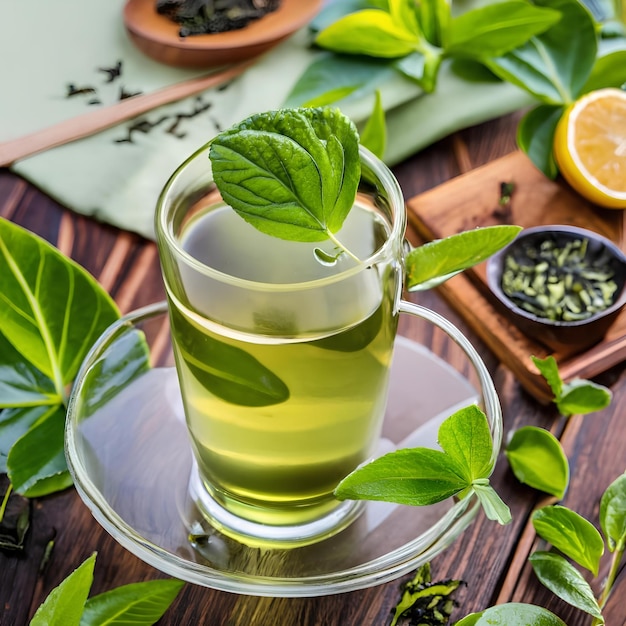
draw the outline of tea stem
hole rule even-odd
[[[345,252],[348,256],[354,260],[359,264],[363,262],[340,242],[334,235],[330,230],[327,230],[327,234],[329,238],[335,245],[338,248]]]
[[[613,586],[618,574],[620,565],[626,546],[620,544],[616,549],[613,555],[610,568],[602,593],[599,598],[598,603],[601,609],[603,609],[607,602],[611,593]],[[592,626],[599,626],[605,622],[599,618],[595,618],[592,622]]]
[[[13,488],[12,483],[9,483],[7,490],[0,505],[0,524],[3,520],[4,516],[8,502],[9,498]]]

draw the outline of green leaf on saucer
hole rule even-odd
[[[60,583],[49,595],[39,608],[30,622],[30,626],[79,626],[84,607],[93,581],[93,573],[95,562],[95,555],[92,555],[71,574]]]
[[[102,331],[120,315],[112,299],[84,269],[63,255],[54,247],[28,231],[4,219],[0,219],[0,275],[3,281],[3,288],[0,292],[0,332],[6,336],[23,358],[52,380],[58,393],[64,396],[64,387],[72,381],[85,355]]]
[[[135,626],[151,626],[159,620],[174,600],[184,585],[182,581],[174,579],[156,580],[125,585],[92,597],[86,601],[83,614],[79,626],[101,626],[105,624],[131,624]]]
[[[523,426],[514,433],[505,450],[506,455],[512,470],[519,481],[541,491],[551,494],[560,499],[564,496],[569,480],[569,467],[567,459],[559,441],[547,430],[532,426]]]
[[[405,258],[406,286],[411,291],[430,289],[468,268],[480,263],[514,239],[521,230],[520,226],[503,225],[473,229],[430,242],[411,250]]]
[[[563,557],[555,553],[540,551],[536,551],[528,558],[535,573],[543,585],[567,603],[597,618],[602,619],[601,612],[590,585],[576,568]]]
[[[608,487],[601,498],[600,507],[600,523],[610,551],[623,550],[626,544],[626,474],[622,474]]]
[[[593,524],[577,513],[563,506],[555,505],[540,508],[533,513],[532,522],[537,534],[565,555],[597,576],[599,568],[600,559],[604,551],[604,543],[600,534]]]
[[[471,614],[456,622],[454,626],[567,626],[561,619],[546,609],[535,605],[519,603],[507,603],[491,607],[483,612]]]
[[[353,204],[360,177],[359,138],[355,125],[336,108],[302,108],[276,111],[255,115],[217,136],[211,144],[209,156],[211,160],[215,182],[225,201],[242,217],[260,231],[280,238],[297,241],[325,241],[340,229]]]

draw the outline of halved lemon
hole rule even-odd
[[[626,91],[614,88],[604,88],[584,95],[568,108],[557,125],[554,141],[554,155],[561,174],[575,190],[589,200],[603,207],[626,209]]]

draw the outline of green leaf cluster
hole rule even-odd
[[[16,492],[29,497],[40,496],[68,487],[71,483],[64,456],[64,429],[68,391],[81,363],[94,342],[106,327],[119,317],[118,309],[110,297],[86,271],[39,237],[4,219],[0,219],[0,410],[0,472],[6,472]]]
[[[568,508],[556,505],[538,509],[533,515],[532,521],[537,534],[553,546],[550,551],[536,551],[529,558],[534,571],[541,583],[567,603],[593,616],[595,624],[604,624],[602,612],[613,586],[624,552],[626,540],[626,474],[621,474],[606,490],[601,498],[599,519],[603,535],[586,519]],[[590,585],[575,564],[591,572],[594,576],[598,575],[601,558],[605,549],[605,542],[613,556],[610,571],[599,599],[596,598]]]
[[[485,414],[474,404],[457,411],[441,424],[438,433],[438,440],[441,450],[422,447],[398,450],[387,454],[358,468],[340,482],[334,493],[340,499],[359,499],[385,501],[408,505],[419,506],[433,504],[454,496],[465,497],[474,494],[478,497],[488,518],[505,524],[511,521],[510,511],[490,485],[488,479],[493,469],[493,443]]]
[[[52,591],[30,621],[30,626],[100,626],[104,624],[133,624],[137,626],[150,626],[159,620],[174,600],[183,586],[183,582],[174,579],[149,581],[122,586],[108,592],[88,598],[89,591],[92,584],[96,555],[94,554],[85,561],[57,587]]]

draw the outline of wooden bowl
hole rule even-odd
[[[128,0],[123,11],[124,24],[131,40],[146,55],[159,62],[169,65],[180,67],[208,68],[227,65],[249,59],[270,49],[312,20],[321,7],[323,0],[282,0],[280,8],[252,22],[242,29],[213,34],[193,35],[185,37],[179,37],[180,25],[156,11],[156,0]]]

